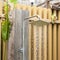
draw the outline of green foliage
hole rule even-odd
[[[2,40],[6,41],[7,39],[8,41],[10,33],[11,25],[11,24],[9,20],[8,14],[9,10],[8,12],[9,7],[8,9],[8,4],[5,4],[4,9],[5,15],[5,19],[6,20],[2,21],[2,26],[1,30]]]
[[[8,20],[4,20],[2,23],[2,29],[1,27],[2,32],[1,30],[2,34],[2,40],[6,41],[7,40],[9,39],[10,32],[11,24],[9,20],[7,21]]]
[[[8,11],[7,12],[8,8],[8,4],[5,3],[4,6],[4,12],[7,13]]]
[[[10,2],[16,4],[17,2],[17,0],[10,0]]]

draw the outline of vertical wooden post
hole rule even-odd
[[[60,25],[58,25],[58,60],[60,60]],[[58,11],[58,19],[60,22],[60,11]]]
[[[40,60],[42,60],[42,26],[39,26],[39,57],[38,55],[39,59]],[[38,10],[38,14],[40,17],[41,19],[42,17],[42,7],[39,7]]]
[[[43,28],[43,45],[44,43],[43,48],[43,60],[47,60],[47,25],[44,25]],[[43,19],[47,19],[47,9],[45,7],[43,10]]]
[[[53,26],[53,60],[57,60],[57,25],[55,23]],[[53,13],[56,14],[56,10],[55,9]]]
[[[48,60],[52,60],[52,24],[49,24],[48,27],[48,52],[47,50],[48,54]],[[48,9],[48,19],[51,20],[52,12],[52,10],[50,9]]]

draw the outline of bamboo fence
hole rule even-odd
[[[54,19],[59,22],[59,24],[57,23],[53,23],[55,24],[50,23],[49,25],[42,26],[42,27],[31,24],[29,24],[29,60],[37,60],[37,56],[38,56],[38,60],[60,60],[60,10],[53,10],[50,8],[47,9],[47,8],[38,7],[34,6],[30,7],[32,6],[26,6],[17,4],[16,7],[17,9],[28,10],[30,14],[29,16],[39,15],[41,18],[45,20],[48,19],[51,21],[52,21],[52,14],[55,14],[57,18],[58,19]],[[37,42],[36,44],[37,37],[36,39],[37,35],[36,33],[38,33],[39,44],[37,45],[39,45],[38,49],[38,52],[37,50],[36,46]],[[37,52],[39,53],[37,55]],[[36,20],[35,18],[34,20]],[[43,32],[43,36],[42,35]],[[43,31],[42,30],[43,28]]]
[[[29,55],[29,60],[38,60],[36,59],[41,60],[60,60],[60,14],[60,10],[53,10],[52,12],[52,9],[48,8],[49,9],[40,7],[32,6],[33,7],[29,6],[26,6],[18,4],[16,6],[17,9],[28,10],[30,14],[28,15],[30,16],[39,15],[40,17],[41,18],[45,20],[47,19],[51,21],[52,14],[54,13],[57,17],[57,19],[56,19],[59,23],[59,24],[57,23],[52,23],[54,24],[50,23],[49,25],[42,26],[38,26],[31,24],[29,24],[29,53],[28,51]],[[6,45],[3,41],[3,46],[1,46],[1,20],[0,21],[0,60],[1,60],[1,58],[2,56],[2,60],[5,60],[4,55],[4,46],[6,46]],[[36,48],[37,42],[36,43],[37,38],[39,40],[38,43],[38,48]],[[0,7],[0,14],[2,14],[2,7]],[[1,57],[1,47],[3,48],[2,52],[3,54],[2,53],[3,57],[2,55]],[[36,20],[35,18],[34,20]]]

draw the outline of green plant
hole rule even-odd
[[[9,10],[8,12],[9,7],[8,9],[8,4],[6,3],[4,7],[5,16],[5,20],[3,21],[2,22],[2,27],[1,31],[2,29],[1,35],[2,33],[2,40],[6,41],[7,40],[9,39],[10,32],[11,24],[9,20],[8,14]]]
[[[9,2],[14,4],[14,9],[16,4],[17,4],[17,0],[9,0],[11,1]]]
[[[1,59],[6,60],[7,60],[7,43],[9,39],[10,32],[11,24],[9,20],[8,14],[9,12],[9,6],[7,2],[6,2],[4,6],[4,8],[5,20],[3,20],[1,25],[2,25],[1,29],[1,33],[3,44],[3,58]]]

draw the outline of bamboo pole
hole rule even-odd
[[[53,60],[57,60],[57,25],[55,23],[53,26]],[[56,14],[56,10],[55,9],[53,13]]]
[[[2,60],[7,60],[7,41],[3,41],[3,53]]]
[[[0,18],[0,60],[1,60],[1,46],[2,48],[1,43],[1,22],[2,22]],[[0,15],[2,15],[2,9],[3,5],[2,1],[0,1]]]
[[[39,60],[42,60],[42,26],[39,26]],[[40,6],[38,9],[38,14],[42,19],[42,8]]]
[[[33,25],[33,30],[34,28],[33,33],[34,38],[33,45],[34,43],[33,48],[34,52],[33,50],[34,57],[33,55],[33,60],[37,60],[37,56],[36,45],[36,40],[37,40],[36,36],[37,30],[36,32],[37,26],[35,25]],[[34,6],[32,9],[32,15],[37,15],[37,8]],[[35,18],[34,19],[35,21]]]
[[[27,6],[26,5],[22,5],[22,10],[27,10]]]
[[[33,30],[34,32],[33,24],[31,24],[31,60],[34,60],[34,39]]]
[[[47,50],[48,54],[48,59],[46,60],[52,60],[52,24],[49,24],[48,27],[48,52]],[[50,9],[48,9],[48,19],[51,20],[52,10]]]
[[[22,7],[22,4],[16,4],[16,9],[22,9],[23,5]]]
[[[60,25],[58,25],[58,60],[60,60]],[[58,11],[58,19],[60,22],[60,11]]]
[[[34,60],[38,59],[36,57],[36,51],[37,53],[36,48],[36,31],[37,33],[36,28],[38,27],[34,25],[34,33],[33,31],[34,35],[34,56],[33,60]]]
[[[9,51],[7,49],[9,48],[7,47],[8,42],[3,40],[2,43],[3,46],[2,46],[2,60],[7,60],[7,57],[8,57],[7,52]],[[3,13],[4,14],[7,12]],[[6,2],[6,0],[4,2]],[[8,4],[8,3],[7,3]],[[3,10],[2,10],[3,11]],[[7,11],[8,12],[8,11]],[[8,33],[8,32],[7,33]]]
[[[32,50],[31,52],[32,47],[31,46],[32,37],[33,33],[32,35],[32,28],[33,30],[32,26],[33,28],[32,23],[31,25],[29,21],[29,60],[31,60],[31,54]],[[32,10],[30,6],[29,5],[27,10],[29,11],[29,16],[32,16],[31,13]]]
[[[37,14],[37,8],[38,7],[34,6],[32,8],[32,16],[38,15]],[[38,19],[34,18],[34,22],[35,21]]]
[[[43,45],[44,43],[43,48],[43,55],[42,59],[45,60],[47,60],[47,25],[44,25],[43,28]],[[43,10],[43,19],[47,19],[47,9],[45,7]]]
[[[0,21],[0,60],[1,60],[1,19]]]
[[[31,42],[32,38],[31,40],[32,34],[32,24],[29,24],[29,60],[31,60],[31,51],[32,53],[31,48],[32,50],[31,45],[32,43]]]

